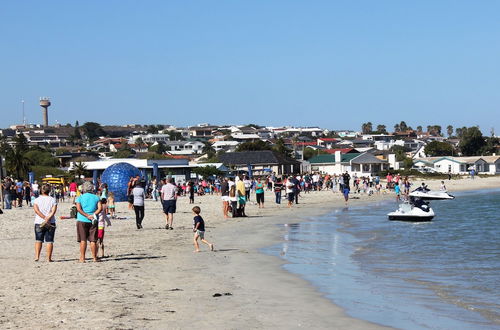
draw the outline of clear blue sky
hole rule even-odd
[[[21,99],[25,100],[28,122],[41,123],[41,111],[37,104],[39,96],[50,96],[53,104],[49,112],[50,122],[68,123],[95,121],[105,124],[156,123],[183,125],[202,123],[253,123],[276,125],[320,126],[331,129],[359,129],[364,121],[391,127],[402,119],[412,126],[434,124],[460,126],[479,125],[487,135],[492,127],[500,134],[500,1],[423,0],[419,1],[297,1],[293,0],[141,1],[108,0],[104,1],[3,1],[0,10],[1,49],[0,54],[0,127],[21,122]]]

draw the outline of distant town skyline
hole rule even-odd
[[[104,124],[168,124],[184,126],[206,123],[220,125],[253,123],[272,126],[317,126],[332,130],[360,130],[363,123],[383,124],[392,132],[394,124],[403,120],[411,127],[433,125],[461,127],[479,125],[484,135],[500,131],[500,63],[500,22],[497,17],[500,3],[493,1],[474,3],[467,1],[420,1],[416,3],[384,1],[335,2],[317,1],[313,3],[283,1],[219,2],[150,1],[143,3],[131,1],[89,1],[78,3],[54,0],[44,3],[29,1],[4,3],[0,15],[0,27],[4,33],[4,49],[0,54],[2,77],[0,81],[0,127],[23,124],[23,108],[28,123],[43,124],[42,110],[38,104],[39,96],[49,96],[52,102],[48,115],[50,125],[92,121]]]

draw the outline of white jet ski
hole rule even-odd
[[[435,214],[434,212],[425,201],[421,200],[417,200],[413,203],[407,202],[400,204],[398,210],[388,213],[389,220],[406,221],[419,222],[430,221],[434,218]]]
[[[451,195],[446,191],[441,191],[421,190],[417,189],[409,194],[410,197],[418,198],[424,200],[450,200],[456,198],[452,195]]]

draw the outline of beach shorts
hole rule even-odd
[[[293,202],[294,201],[295,193],[291,192],[292,193],[288,193],[288,200],[289,202]]]
[[[230,197],[228,196],[222,196],[221,198],[223,202],[229,202],[230,201]]]
[[[246,197],[242,196],[241,196],[239,197],[238,198],[238,202],[241,206],[246,204]]]
[[[172,214],[176,212],[176,200],[164,200],[163,203],[163,212],[166,214],[172,213]]]
[[[71,191],[70,193],[70,197],[76,197],[77,193],[75,191]]]
[[[35,224],[34,228],[35,232],[35,240],[38,242],[54,243],[55,230],[55,226],[48,226],[40,227],[40,224]]]
[[[196,236],[197,235],[201,238],[199,239],[204,239],[204,237],[205,231],[203,231],[197,230],[196,232]]]
[[[350,190],[348,188],[344,188],[343,192],[344,196],[344,197],[348,197],[349,195]]]
[[[87,222],[78,221],[76,222],[77,232],[77,240],[78,242],[85,241],[95,242],[97,241],[98,227],[93,225],[91,224],[93,223]]]
[[[98,232],[97,236],[98,240],[102,241],[104,237],[104,227],[98,227]]]

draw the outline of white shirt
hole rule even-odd
[[[56,201],[53,197],[41,195],[41,196],[35,199],[34,204],[38,206],[39,210],[42,214],[47,215],[51,212],[53,206],[57,205]],[[34,223],[37,224],[42,224],[45,220],[37,215],[36,213],[35,215],[35,219]],[[50,221],[53,225],[56,221],[56,219],[54,215],[50,220]]]
[[[286,185],[286,192],[287,194],[292,193],[295,191],[293,189],[295,185],[294,184],[291,180],[287,180]]]
[[[39,190],[39,185],[35,183],[33,184],[32,185],[32,189],[35,193],[36,192]]]

